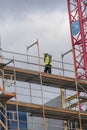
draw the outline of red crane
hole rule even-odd
[[[67,0],[68,6],[69,17],[70,25],[71,36],[72,44],[73,55],[74,59],[74,63],[75,75],[77,79],[85,79],[83,80],[87,79],[87,0]]]

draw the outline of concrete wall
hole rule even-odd
[[[29,130],[44,130],[44,122],[43,118],[37,117],[31,117],[30,118],[29,113],[27,113],[28,127]],[[46,126],[47,130],[64,130],[63,127],[63,121],[61,120],[50,119],[46,119]],[[46,103],[45,102],[45,106],[56,107],[57,108],[61,108],[61,96],[59,96],[50,101]]]

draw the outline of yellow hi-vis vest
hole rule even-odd
[[[46,65],[52,65],[52,61],[50,57],[51,56],[46,56],[44,59],[45,66]]]

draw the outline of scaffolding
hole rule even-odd
[[[5,130],[40,130],[47,130],[49,129],[62,130],[66,127],[67,130],[80,129],[79,124],[79,113],[78,111],[79,109],[77,96],[75,79],[74,78],[73,64],[68,63],[64,62],[58,61],[53,60],[52,73],[53,74],[48,74],[43,72],[44,67],[43,62],[43,58],[40,57],[39,45],[38,40],[33,44],[31,44],[37,47],[38,56],[33,56],[28,54],[28,50],[30,46],[27,47],[27,54],[23,54],[15,52],[10,52],[3,50],[2,49],[3,58],[2,56],[2,61],[0,64],[0,78],[1,82],[0,93],[0,130],[4,129]],[[87,114],[86,110],[81,110],[80,113],[82,125],[82,130],[85,130],[84,126],[87,121]],[[87,82],[83,80],[78,80],[78,88],[80,92],[84,92],[84,90],[87,91]],[[79,102],[81,105],[84,101],[86,103],[87,98],[84,96],[79,96],[80,100]],[[63,92],[61,95],[61,89],[66,91],[66,97],[64,97]],[[65,108],[64,109],[63,104],[65,104]]]

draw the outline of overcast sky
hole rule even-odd
[[[44,52],[47,52],[57,59],[60,58],[60,54],[71,49],[70,31],[69,26],[68,13],[67,4],[67,0],[0,0],[0,23],[1,43],[3,45],[1,45],[3,49],[7,49],[9,51],[15,51],[19,52],[26,53],[26,46],[28,46],[32,43],[36,41],[38,37],[40,49],[40,54],[42,58]],[[36,53],[37,49],[35,47],[30,49],[32,54],[37,55]]]

